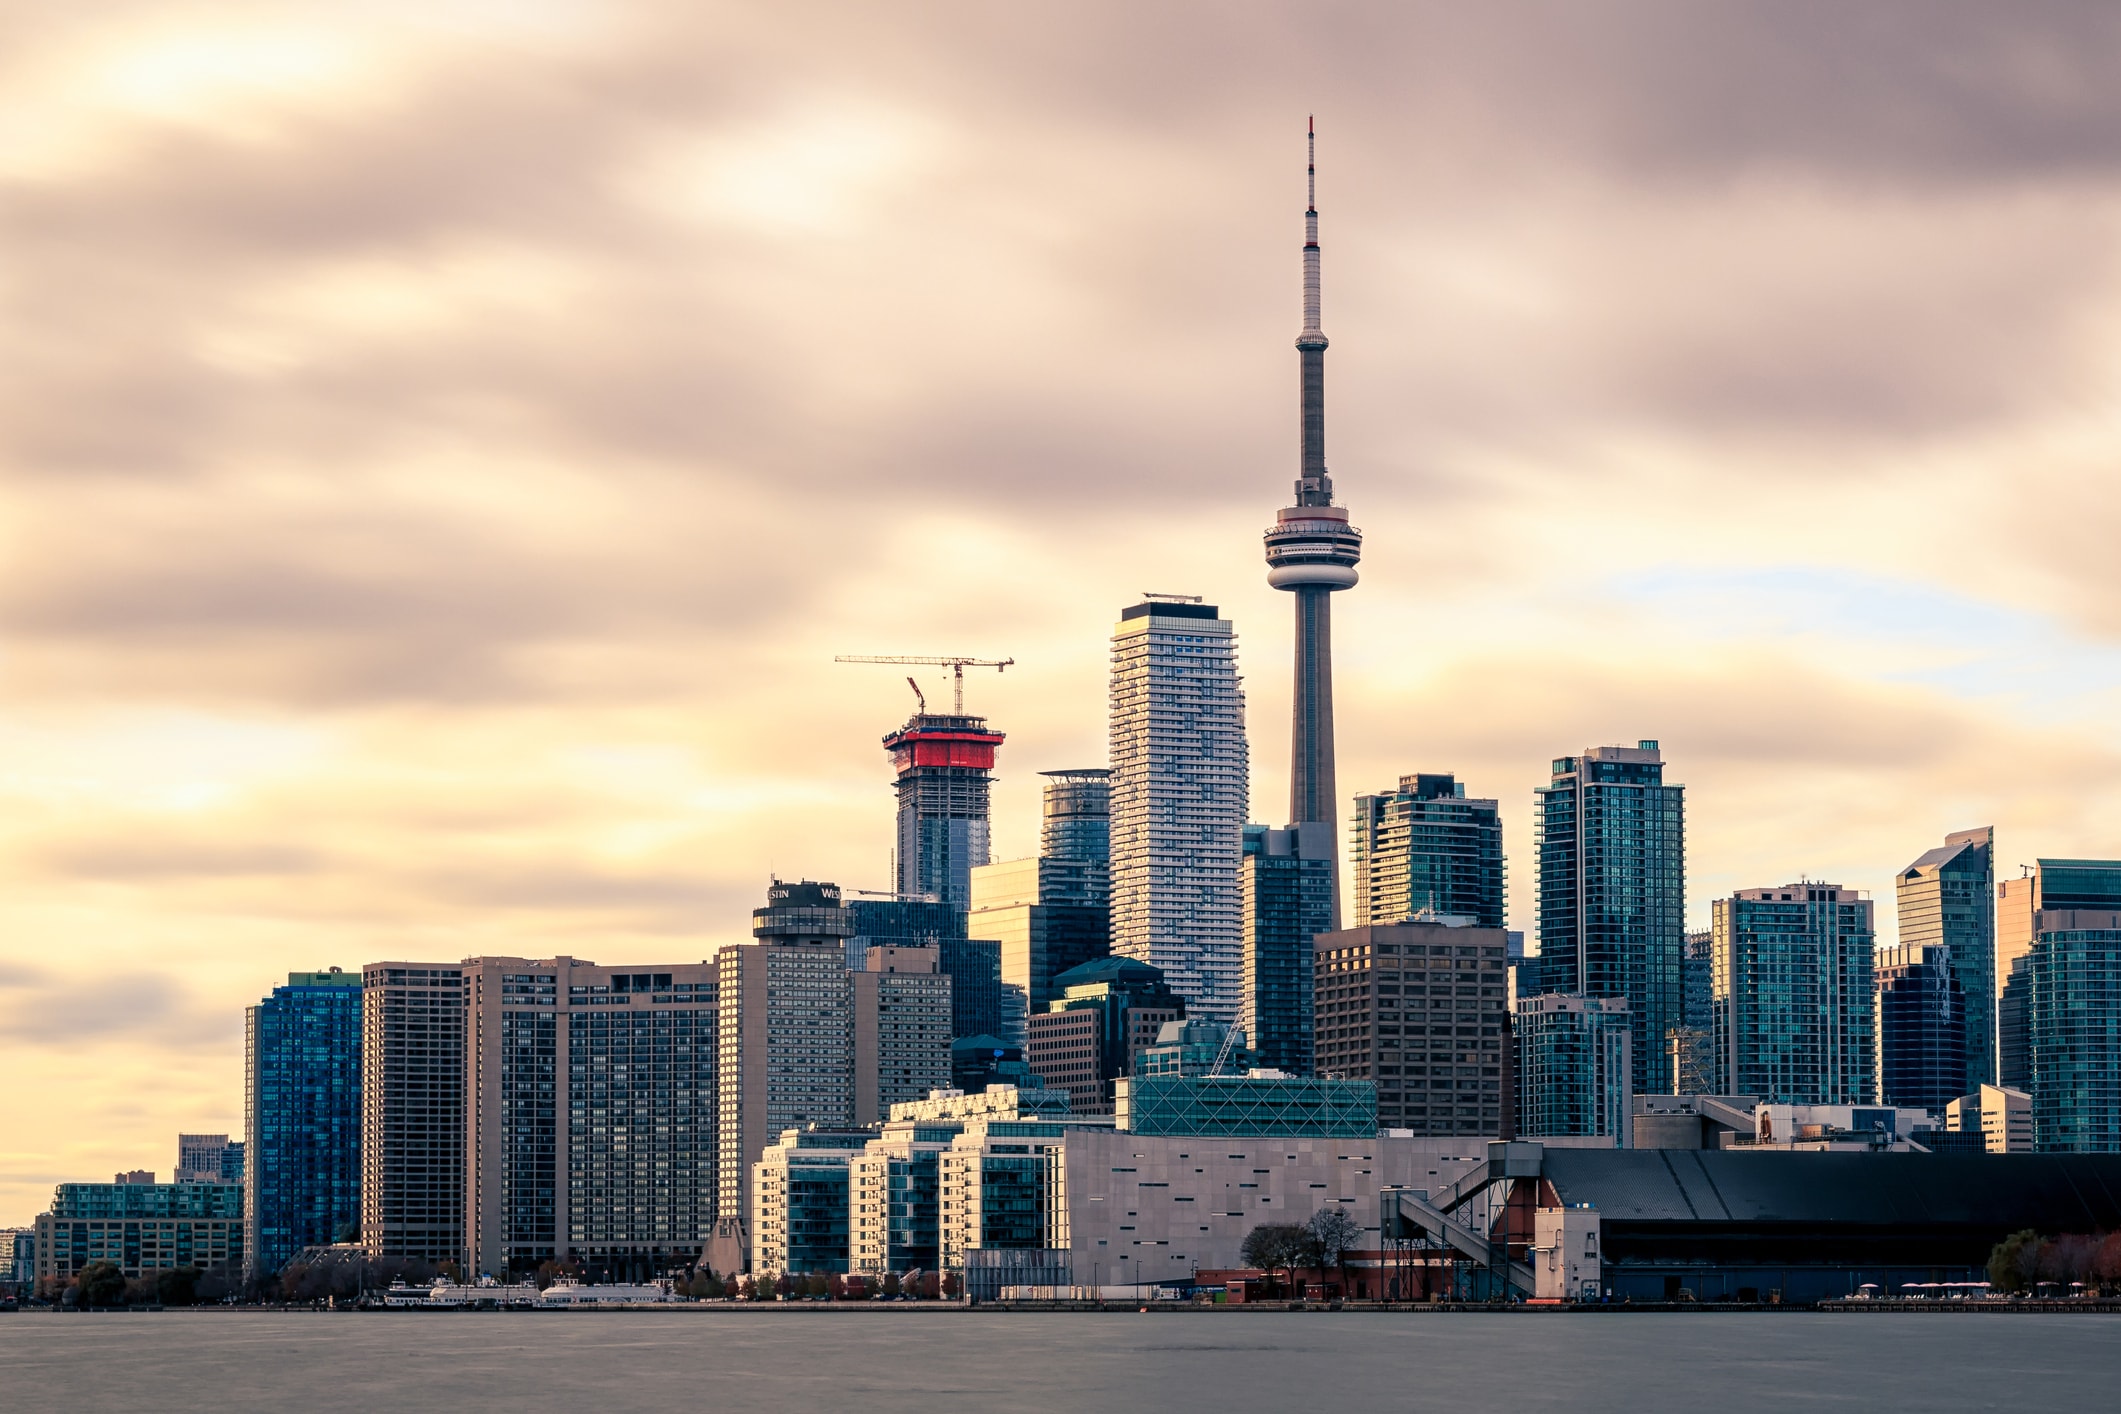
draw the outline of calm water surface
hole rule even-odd
[[[780,1312],[267,1315],[183,1312],[85,1316],[0,1314],[0,1403],[15,1409],[305,1411],[491,1408],[613,1410],[1039,1411],[1468,1409],[1705,1410],[1715,1414],[1825,1407],[1928,1411],[2121,1408],[2121,1318],[2097,1316],[1559,1315],[1374,1315],[1346,1313],[1020,1314],[868,1310]]]

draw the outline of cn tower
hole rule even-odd
[[[1264,537],[1270,585],[1295,595],[1295,641],[1290,826],[1323,825],[1323,831],[1303,830],[1303,837],[1322,840],[1334,879],[1332,929],[1340,928],[1336,833],[1337,800],[1331,650],[1331,594],[1355,586],[1362,534],[1349,524],[1347,509],[1335,505],[1324,453],[1324,355],[1329,343],[1321,327],[1321,285],[1316,198],[1314,121],[1309,130],[1303,278],[1303,327],[1296,340],[1300,363],[1300,468],[1293,505],[1283,508]]]

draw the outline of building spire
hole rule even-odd
[[[1315,126],[1314,118],[1307,123],[1307,203],[1303,257],[1303,327],[1295,344],[1301,354],[1301,462],[1295,497],[1300,505],[1332,505],[1332,489],[1324,457],[1323,354],[1329,343],[1321,329],[1321,280],[1316,201]]]

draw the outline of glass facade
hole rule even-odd
[[[1902,871],[1896,881],[1899,941],[1904,946],[1948,948],[1950,966],[1965,1003],[1965,1071],[1954,1096],[1975,1093],[1981,1084],[1997,1082],[1998,1058],[1994,1004],[1998,987],[1993,829],[1985,827],[1947,835],[1945,845],[1927,852]]]
[[[1771,889],[1747,890],[1714,905],[1712,1006],[1716,1093],[1753,1095],[1768,1103],[1869,1105],[1875,1103],[1873,930],[1871,903],[1852,890],[1806,881]]]
[[[1373,1138],[1378,1132],[1377,1088],[1370,1082],[1309,1077],[1139,1075],[1118,1083],[1115,1126],[1120,1130],[1143,1135]]]
[[[2029,954],[2026,1003],[2034,1146],[2041,1152],[2121,1153],[2121,915],[2111,911],[2071,910],[2064,918],[2087,923],[2087,913],[2109,926],[2043,928]],[[2042,923],[2064,921],[2047,912]]]
[[[1463,787],[1448,773],[1402,776],[1397,791],[1356,796],[1350,839],[1355,891],[1350,926],[1399,923],[1424,913],[1465,917],[1484,927],[1504,926],[1506,877],[1498,802],[1466,798]]]
[[[1625,1146],[1630,1118],[1630,1033],[1625,1000],[1549,995],[1518,999],[1514,1021],[1518,1133],[1522,1136],[1609,1136]]]
[[[1967,999],[1948,947],[1905,943],[1880,950],[1875,957],[1880,1104],[1940,1112],[1966,1092],[1968,1019]]]
[[[1634,1091],[1644,1094],[1663,1087],[1656,1072],[1666,1032],[1682,1024],[1682,955],[1684,932],[1684,787],[1666,783],[1658,743],[1644,740],[1635,747],[1597,747],[1553,761],[1551,783],[1536,792],[1535,839],[1538,858],[1538,931],[1543,985],[1555,992],[1626,999],[1629,1008]]]
[[[1329,826],[1315,824],[1279,830],[1257,825],[1245,825],[1241,879],[1243,948],[1242,1005],[1239,1020],[1262,1066],[1300,1075],[1309,1074],[1314,1066],[1312,938],[1332,929],[1334,880]]]
[[[362,976],[335,972],[295,975],[246,1013],[245,1251],[251,1276],[276,1274],[302,1247],[354,1240],[359,1231],[361,1170]]]

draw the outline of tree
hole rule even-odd
[[[79,1304],[83,1306],[115,1306],[124,1299],[127,1284],[122,1269],[107,1261],[96,1261],[82,1268],[75,1278],[75,1288]]]
[[[1992,1288],[1998,1292],[2011,1293],[2027,1290],[2034,1276],[2040,1245],[2039,1235],[2030,1228],[2009,1235],[1994,1248],[1988,1263],[1988,1274]]]
[[[194,1303],[203,1273],[195,1265],[160,1271],[155,1278],[155,1297],[164,1306],[187,1306]]]
[[[1296,1224],[1265,1223],[1256,1225],[1247,1235],[1241,1249],[1242,1260],[1272,1276],[1277,1270],[1293,1280],[1293,1270],[1304,1261],[1311,1240],[1305,1226]]]
[[[939,1293],[942,1298],[955,1299],[962,1294],[963,1287],[960,1275],[953,1270],[942,1273],[939,1283]]]
[[[1337,1205],[1316,1211],[1305,1226],[1309,1244],[1320,1268],[1331,1267],[1338,1269],[1343,1295],[1347,1289],[1345,1265],[1347,1252],[1359,1242],[1361,1231],[1343,1207]]]
[[[887,1272],[882,1279],[882,1293],[888,1297],[895,1297],[899,1295],[901,1290],[901,1279],[899,1274],[895,1272]],[[2121,1253],[2121,1247],[2117,1247],[2117,1253]]]

